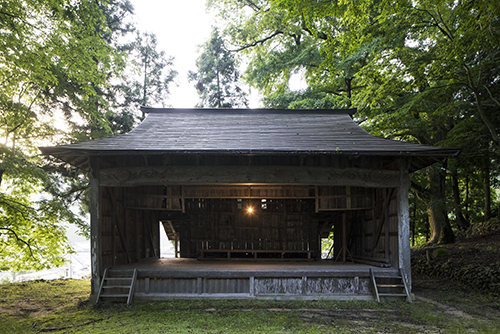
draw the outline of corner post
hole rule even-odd
[[[90,246],[91,254],[91,300],[95,299],[98,293],[101,279],[101,254],[99,233],[100,223],[100,184],[99,171],[100,167],[98,158],[89,157],[90,173],[89,172],[91,197],[90,202],[91,202],[90,213],[90,229],[91,237],[90,235],[91,248]]]
[[[400,185],[398,191],[398,232],[399,267],[404,278],[408,284],[409,289],[411,293],[411,260],[410,237],[409,205],[408,201],[410,180],[409,173],[409,159],[400,159]]]

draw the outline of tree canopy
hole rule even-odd
[[[53,122],[53,108],[58,105],[67,119],[77,115],[82,119],[90,122],[105,124],[102,115],[92,106],[100,100],[99,89],[106,84],[106,71],[119,62],[120,55],[112,49],[100,32],[108,30],[103,8],[107,5],[92,1],[73,2],[69,1],[41,1],[0,1],[0,18],[2,33],[0,37],[0,81],[0,132],[2,139],[0,150],[0,247],[2,251],[0,270],[31,268],[39,269],[64,262],[63,254],[68,249],[63,229],[59,226],[59,219],[84,225],[67,207],[52,199],[33,195],[52,184],[52,177],[45,172],[36,146],[54,137],[58,132]]]
[[[482,178],[488,185],[477,191],[479,198],[475,198],[474,216],[491,217],[491,188],[498,173],[497,169],[500,117],[498,70],[500,66],[499,40],[500,8],[497,1],[489,0],[479,2],[447,1],[400,1],[396,3],[385,0],[342,1],[286,0],[210,0],[209,5],[216,10],[227,27],[224,34],[233,45],[232,49],[243,53],[251,59],[244,76],[248,83],[263,92],[265,105],[293,108],[358,108],[356,118],[368,131],[379,136],[437,146],[462,148],[462,156],[445,164],[428,168],[425,174],[414,174],[412,191],[415,198],[424,202],[431,226],[431,242],[447,242],[453,240],[452,226],[458,230],[467,226],[466,216],[471,219],[470,193],[466,193],[472,179]],[[296,73],[301,73],[308,86],[304,91],[290,91],[290,78]],[[463,214],[464,205],[469,213]]]
[[[135,118],[119,109],[119,97],[136,88],[125,80],[127,64],[132,64],[129,54],[154,49],[154,42],[129,44],[122,41],[136,29],[127,18],[134,12],[129,0],[78,1],[60,0],[14,1],[0,1],[0,135],[0,270],[41,269],[64,264],[64,255],[71,250],[66,238],[63,223],[77,224],[84,235],[88,234],[88,223],[82,220],[77,209],[79,203],[85,205],[87,199],[88,180],[84,173],[64,164],[39,156],[38,146],[92,139],[130,130]],[[151,55],[154,66],[166,66],[162,52]],[[163,93],[175,73],[171,70],[168,77],[156,87]],[[150,77],[145,75],[141,78],[150,86]],[[141,98],[151,99],[147,91]],[[148,34],[138,36],[155,38]]]

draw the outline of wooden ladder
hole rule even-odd
[[[100,286],[96,301],[96,305],[99,302],[100,298],[113,298],[117,299],[122,298],[127,298],[127,305],[130,305],[134,294],[135,284],[137,277],[137,269],[134,269],[130,275],[121,273],[122,274],[114,274],[106,268],[103,275]]]
[[[381,303],[381,297],[388,298],[398,298],[405,297],[407,302],[411,303],[412,301],[406,281],[402,273],[401,269],[395,274],[385,274],[377,273],[370,269],[370,274],[373,284],[375,297],[377,302]]]

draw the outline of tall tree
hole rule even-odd
[[[189,80],[195,82],[195,86],[200,97],[199,107],[225,108],[244,107],[248,107],[248,103],[245,92],[240,86],[239,78],[238,63],[234,55],[224,47],[224,42],[216,27],[212,32],[210,39],[202,46],[202,52],[196,62],[197,72],[189,71]]]
[[[125,78],[125,82],[121,87],[124,97],[122,107],[130,113],[134,113],[141,106],[150,106],[159,104],[164,107],[166,98],[169,93],[169,87],[173,82],[177,74],[173,67],[173,57],[167,57],[164,51],[159,51],[156,35],[152,33],[139,33],[138,31],[135,41],[128,45],[129,65],[129,75]]]
[[[109,129],[104,115],[95,105],[106,103],[100,93],[107,84],[108,72],[120,62],[120,56],[102,34],[109,30],[105,9],[113,5],[106,2],[85,0],[76,2],[64,0],[46,1],[42,0],[28,1],[0,1],[0,83],[0,135],[1,139],[0,152],[0,270],[40,269],[64,263],[64,254],[69,248],[61,222],[75,223],[85,229],[85,224],[61,201],[50,194],[61,195],[61,189],[55,190],[54,185],[60,182],[60,174],[48,174],[38,154],[37,146],[49,142],[62,134],[52,120],[70,121],[73,116],[85,122]],[[59,106],[65,117],[61,118],[53,110]],[[79,178],[79,174],[73,174],[74,178]]]

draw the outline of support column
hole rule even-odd
[[[90,179],[91,196],[90,219],[90,229],[91,237],[90,235],[91,247],[90,249],[91,253],[91,300],[94,301],[97,297],[99,290],[101,279],[101,251],[99,234],[100,222],[100,191],[99,168],[99,162],[98,158],[89,157],[90,171],[89,175]]]
[[[410,238],[409,206],[408,200],[410,180],[409,173],[409,159],[400,159],[400,185],[398,191],[398,237],[399,267],[408,284],[408,287],[411,293],[411,261]]]

